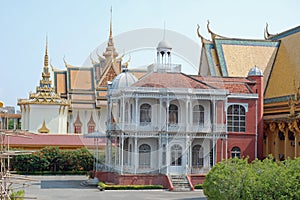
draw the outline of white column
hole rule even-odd
[[[163,110],[162,104],[162,100],[160,96],[159,103],[160,103],[159,106],[159,115],[158,124],[159,130],[162,130],[163,126],[163,122],[164,120],[162,118],[162,108]]]
[[[161,142],[162,144],[161,139],[161,133],[159,134],[158,143],[158,166],[157,164],[159,172],[160,173],[161,172],[162,160],[162,147]]]
[[[120,164],[121,168],[120,171],[121,169],[121,174],[123,174],[124,159],[124,134],[122,131],[121,136],[121,146],[120,150],[121,156],[121,166]]]
[[[135,112],[136,116],[135,114],[136,129],[138,128],[139,122],[138,118],[139,114],[138,103],[138,99],[136,96],[135,101]]]
[[[166,174],[168,175],[169,174],[170,160],[171,147],[170,149],[169,144],[169,135],[170,134],[166,133],[166,160],[167,170]]]
[[[121,128],[122,132],[124,130],[125,116],[125,101],[123,96],[122,99],[122,113],[121,117],[122,117],[121,121],[122,123],[122,127],[121,125],[122,129]]]
[[[213,139],[213,167],[216,163],[217,156],[216,152],[217,150],[216,143],[216,104],[215,99],[213,99],[212,104],[212,119],[213,127],[212,125]]]
[[[169,115],[169,102],[170,104],[169,99],[167,99],[166,106],[167,107],[166,112],[166,130],[168,133],[168,129]]]
[[[225,153],[225,158],[227,161],[228,155],[228,137],[226,133],[226,137],[225,150],[226,150]]]
[[[189,126],[189,118],[188,105],[189,101],[187,97],[186,96],[185,109],[185,119],[186,117],[185,122],[185,130],[188,131],[188,126],[189,128],[188,124]]]
[[[137,137],[137,133],[135,133],[134,144],[134,173],[136,174],[137,173],[138,163],[138,152]]]
[[[190,160],[189,164],[189,168],[192,169],[192,145],[193,141],[191,137],[191,135],[189,141],[190,141],[189,146],[190,144],[189,149],[189,160]],[[204,163],[204,159],[203,157],[203,161]],[[191,173],[192,173],[191,169],[190,172]]]

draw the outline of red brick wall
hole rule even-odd
[[[197,184],[202,184],[204,182],[205,176],[204,174],[199,174],[201,175],[197,174],[199,175],[193,174],[189,175],[188,174],[189,179],[190,179],[193,186],[195,186]]]
[[[172,190],[172,185],[170,181],[166,175],[157,175],[137,174],[138,175],[131,174],[127,174],[123,175],[111,172],[96,172],[96,176],[98,180],[106,183],[111,183],[121,185],[161,185],[165,188]]]

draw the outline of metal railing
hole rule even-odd
[[[188,132],[197,133],[201,132],[205,133],[214,132],[226,132],[226,124],[216,124],[214,125],[210,123],[200,124],[196,124],[176,123],[166,125],[162,125],[154,124],[150,122],[144,123],[146,122],[138,123],[124,123],[120,122],[122,123],[113,123],[108,125],[107,128],[110,132],[111,130],[118,131],[143,131],[158,132],[162,131],[167,132]]]

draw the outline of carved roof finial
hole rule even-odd
[[[264,37],[266,40],[269,39],[270,35],[268,29],[268,23],[266,23],[266,26],[264,30]]]
[[[199,38],[201,39],[202,43],[212,43],[210,41],[203,37],[200,33],[200,26],[201,25],[197,24],[197,33]]]
[[[63,59],[66,69],[68,66],[68,64],[66,60],[66,56],[64,55]]]
[[[219,38],[227,38],[225,37],[224,37],[215,33],[210,29],[209,24],[210,26],[210,22],[211,21],[207,20],[207,29],[208,31],[211,35],[212,39],[215,39],[216,37]]]
[[[128,58],[127,62],[126,62],[122,65],[127,68],[128,68],[128,65],[131,59],[131,55],[129,55],[129,60]]]
[[[105,60],[100,54],[99,56],[98,50],[100,49],[97,49],[96,52],[96,54],[100,63],[101,60]]]
[[[264,37],[267,41],[268,40],[277,35],[279,34],[270,34],[268,28],[268,27],[269,26],[267,22],[266,25],[264,32]]]
[[[58,70],[51,64],[51,60],[50,59],[50,64],[52,72],[54,72]]]
[[[93,61],[92,54],[91,52],[89,57],[93,65],[96,64],[98,63],[94,60]]]

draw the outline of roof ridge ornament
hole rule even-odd
[[[279,34],[270,34],[269,31],[268,27],[269,27],[268,23],[266,21],[266,26],[264,30],[264,37],[267,41],[268,40],[277,35]]]
[[[200,33],[200,26],[201,25],[197,24],[197,33],[199,38],[201,39],[202,43],[210,43],[212,42],[202,36]]]
[[[93,65],[97,64],[97,63],[92,57],[92,53],[90,53],[90,57],[89,55],[91,61]]]
[[[63,59],[64,63],[66,68],[68,68],[68,64],[66,60],[66,56],[64,54]]]
[[[216,38],[228,38],[223,36],[222,36],[213,32],[210,28],[209,25],[210,25],[210,21],[208,19],[207,22],[207,29],[209,33],[210,33],[213,40]]]

